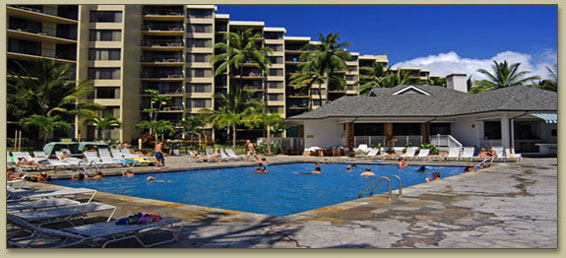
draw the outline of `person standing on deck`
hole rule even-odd
[[[164,168],[165,168],[165,164],[163,150],[162,151],[163,143],[164,143],[162,139],[155,147],[155,158],[158,160],[157,167],[161,169]]]
[[[252,156],[253,155],[257,162],[259,159],[257,155],[256,154],[255,148],[251,142],[250,140],[246,140],[245,146],[246,156],[245,161],[248,161],[250,156]]]

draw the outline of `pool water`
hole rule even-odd
[[[255,167],[247,167],[207,169],[162,173],[139,174],[133,177],[109,176],[102,180],[86,180],[82,181],[62,180],[52,180],[53,184],[72,187],[85,187],[104,192],[188,204],[280,216],[288,215],[356,199],[358,194],[375,178],[371,177],[365,178],[359,175],[367,166],[378,176],[386,176],[394,174],[401,177],[404,187],[424,183],[426,177],[432,177],[432,172],[440,172],[442,178],[459,174],[464,171],[464,167],[450,166],[427,166],[426,172],[417,172],[418,166],[409,166],[403,169],[398,169],[397,165],[359,165],[350,172],[345,171],[347,164],[321,164],[322,174],[316,175],[297,174],[294,172],[309,172],[315,169],[315,163],[290,163],[290,164],[268,165],[268,174],[254,174]],[[384,183],[376,193],[383,193],[388,189]],[[398,189],[398,180],[392,179],[393,189]],[[149,182],[145,179],[149,176],[155,177],[156,182]]]

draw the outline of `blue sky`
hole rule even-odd
[[[317,39],[319,33],[337,32],[341,34],[341,39],[353,43],[347,50],[368,54],[387,54],[391,64],[421,65],[439,61],[448,58],[455,62],[475,60],[486,61],[503,58],[529,62],[523,66],[535,71],[541,63],[549,64],[556,60],[557,38],[557,7],[553,5],[325,5],[218,5],[218,13],[230,14],[230,20],[266,21],[266,26],[285,27],[289,36],[309,36]],[[438,71],[443,74],[448,71]]]

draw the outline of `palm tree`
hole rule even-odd
[[[171,96],[164,96],[160,95],[158,90],[152,89],[147,89],[146,88],[145,93],[150,95],[150,108],[143,109],[144,112],[148,112],[150,120],[155,121],[157,120],[157,117],[162,107],[163,106],[167,104],[167,102],[171,100]]]
[[[200,135],[198,131],[198,129],[204,127],[206,124],[203,117],[201,116],[192,116],[184,120],[179,121],[176,125],[183,128],[183,130],[182,134],[185,135],[189,134],[192,135]]]
[[[547,71],[549,72],[550,78],[551,79],[546,79],[541,81],[537,84],[532,85],[538,88],[547,90],[557,92],[557,65],[553,65],[555,66],[552,68],[546,67]]]
[[[278,127],[284,120],[280,115],[276,113],[259,112],[247,117],[244,121],[244,123],[253,128],[253,127],[264,126],[266,131],[267,137],[267,154],[271,156],[271,132],[274,127]]]
[[[161,140],[164,140],[164,135],[167,133],[171,134],[175,132],[175,128],[174,125],[172,125],[170,121],[162,120],[154,121],[150,121],[144,120],[135,125],[135,128],[140,129],[149,129],[155,136],[156,141],[155,144],[157,144],[157,140],[161,134]]]
[[[324,84],[328,90],[332,80],[333,84],[344,88],[345,81],[334,74],[338,71],[344,71],[348,69],[345,61],[351,59],[351,54],[343,47],[351,46],[351,43],[346,41],[342,42],[339,42],[340,37],[339,33],[334,34],[330,33],[325,36],[321,33],[319,36],[320,44],[312,45],[307,45],[310,50],[300,55],[300,60],[305,61],[306,62],[299,65],[300,70],[300,74],[292,78],[292,82],[300,86],[311,86],[317,82],[319,85],[319,96],[322,105],[321,86],[320,79],[324,77]]]
[[[20,72],[8,71],[14,80],[8,80],[7,89],[7,110],[9,115],[17,120],[36,114],[46,116],[55,111],[65,114],[74,114],[69,112],[77,109],[94,110],[101,108],[101,106],[96,104],[82,105],[77,105],[78,101],[85,98],[95,90],[92,81],[87,80],[76,82],[73,67],[68,64],[58,63],[53,60],[45,59],[41,59],[36,67],[31,71],[16,61],[15,63],[19,68]]]
[[[378,62],[374,62],[371,66],[360,68],[365,72],[360,74],[360,82],[359,93],[362,95],[368,95],[372,88],[382,88],[383,86],[382,82],[385,77],[391,73],[388,66],[386,64]]]
[[[215,77],[229,69],[233,71],[239,71],[239,86],[244,88],[243,77],[243,64],[247,62],[254,62],[258,68],[267,73],[272,62],[265,56],[274,52],[272,49],[265,47],[261,47],[258,40],[262,35],[259,33],[254,33],[252,28],[244,30],[239,30],[236,32],[230,32],[225,36],[228,42],[228,44],[221,42],[215,44],[214,47],[222,52],[214,56],[211,60],[211,64],[215,64],[220,63],[215,72]]]
[[[243,118],[253,114],[262,109],[263,104],[260,100],[252,99],[252,93],[238,87],[230,87],[232,88],[226,95],[222,94],[215,94],[214,97],[216,101],[219,105],[219,109],[213,110],[205,109],[203,112],[203,116],[207,122],[212,123],[214,127],[221,129],[228,128],[230,129],[232,136],[232,143],[234,150],[236,145],[236,127],[243,124]]]
[[[436,86],[447,87],[447,81],[445,77],[441,77],[437,78],[430,78],[423,84],[425,85]]]
[[[393,72],[386,76],[381,80],[381,84],[383,88],[392,88],[399,85],[406,85],[411,83],[411,75],[409,71],[403,71],[399,72]]]
[[[120,121],[114,116],[111,114],[107,114],[103,117],[97,116],[98,115],[85,119],[83,123],[87,124],[88,123],[92,123],[98,128],[99,132],[99,138],[102,138],[102,140],[105,140],[110,138],[110,128],[115,127],[117,127],[121,125]]]
[[[520,63],[509,64],[506,60],[500,63],[494,60],[494,65],[492,65],[492,72],[490,72],[485,69],[478,69],[477,71],[487,76],[488,79],[475,82],[477,83],[476,87],[472,88],[472,92],[482,92],[495,89],[516,86],[521,86],[525,83],[529,81],[535,80],[539,80],[541,78],[537,76],[524,77],[531,72],[529,71],[519,71]]]
[[[25,127],[37,127],[43,136],[43,144],[46,144],[48,140],[50,134],[57,129],[67,129],[72,128],[70,124],[62,119],[59,115],[52,116],[48,115],[41,115],[35,114],[28,117],[24,118],[20,120],[20,124]]]

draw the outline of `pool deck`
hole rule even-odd
[[[383,194],[283,217],[278,217],[181,204],[99,192],[94,200],[119,207],[114,219],[127,216],[136,211],[149,211],[185,219],[186,223],[180,235],[180,241],[159,247],[194,248],[217,248],[221,247],[242,248],[345,248],[349,247],[374,248],[557,248],[557,158],[526,158],[520,162],[494,164],[491,168],[404,188],[402,198],[395,196],[391,202]],[[219,162],[210,164],[188,163],[181,157],[167,157],[167,164],[171,168],[161,171],[215,167],[238,166],[253,163],[235,162]],[[270,163],[323,160],[317,157],[270,157]],[[116,243],[116,247],[138,247],[135,242]],[[152,172],[156,170],[145,168],[135,168],[135,173]],[[328,158],[330,162],[348,162],[343,158]],[[104,174],[114,174],[122,171],[115,170],[104,170]],[[466,163],[445,162],[446,165],[463,165]],[[56,177],[65,177],[69,175],[57,173]],[[358,165],[364,161],[357,160]]]

